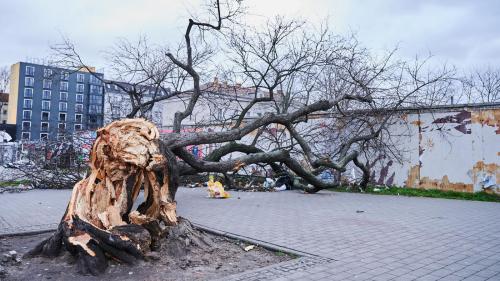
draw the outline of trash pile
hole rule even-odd
[[[212,174],[211,176],[210,174],[208,184],[207,182],[209,197],[212,198],[223,199],[231,197],[229,193],[225,191],[223,185],[218,181],[214,182],[214,178]]]
[[[33,186],[26,184],[17,184],[19,185],[12,183],[14,184],[10,185],[0,186],[0,194],[5,193],[20,193],[24,191],[32,190],[33,188]]]
[[[269,190],[271,189],[274,191],[284,191],[288,189],[291,189],[291,180],[289,176],[280,176],[276,181],[270,178],[266,178],[264,183],[263,186],[264,188]]]

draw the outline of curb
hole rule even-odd
[[[335,261],[335,260],[318,255],[294,249],[282,246],[272,243],[233,233],[225,231],[220,230],[197,223],[191,222],[196,228],[206,232],[242,241],[256,245],[272,251],[278,252],[282,252],[294,255],[298,257],[303,257],[320,258]],[[35,235],[44,233],[53,232],[57,230],[57,228],[49,228],[40,230],[5,233],[0,233],[0,238],[16,237],[23,236]]]
[[[327,259],[334,261],[333,259],[310,253],[286,247],[260,240],[249,237],[215,229],[204,225],[192,222],[193,225],[197,228],[210,233],[242,241],[249,243],[251,243],[269,250],[283,252],[287,253],[292,254],[299,257],[307,257]]]

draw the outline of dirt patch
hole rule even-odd
[[[0,280],[70,280],[74,281],[87,280],[211,280],[289,260],[294,257],[280,252],[274,252],[260,247],[256,247],[246,253],[244,249],[248,244],[221,236],[207,234],[215,242],[216,246],[208,251],[197,248],[191,248],[184,258],[175,260],[167,254],[167,247],[163,244],[159,251],[153,253],[148,261],[139,261],[134,265],[127,265],[111,261],[104,274],[98,277],[81,275],[76,270],[74,258],[66,252],[60,256],[52,259],[39,257],[28,259],[22,259],[19,263],[13,259],[7,262],[3,255],[14,249],[19,257],[32,248],[39,242],[48,237],[50,233],[36,235],[0,238],[0,253],[3,260],[0,265],[5,271],[5,276],[0,276]]]

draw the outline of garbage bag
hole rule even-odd
[[[274,190],[277,191],[285,191],[287,188],[285,184],[282,184],[284,185],[274,187]]]
[[[275,184],[274,180],[270,178],[266,178],[264,182],[263,187],[266,189],[270,189],[275,186]]]

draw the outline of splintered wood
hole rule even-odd
[[[74,215],[100,229],[109,229],[113,227],[126,224],[124,218],[137,224],[143,224],[159,219],[169,226],[177,222],[175,203],[170,198],[166,169],[162,169],[166,161],[164,156],[160,154],[158,145],[159,133],[157,129],[153,124],[142,119],[127,119],[111,123],[98,131],[98,136],[93,146],[90,157],[91,174],[75,185],[65,219],[69,223]],[[141,186],[144,186],[146,205],[142,214],[136,211],[130,212],[133,204],[138,196]],[[158,174],[157,170],[163,171]]]
[[[64,220],[71,222],[74,215],[100,229],[109,229],[113,227],[126,224],[126,218],[137,224],[145,223],[159,219],[163,221],[168,225],[176,224],[175,203],[170,198],[168,186],[168,176],[164,173],[157,173],[156,170],[164,171],[165,158],[160,153],[158,145],[159,134],[158,130],[153,124],[142,119],[126,119],[112,123],[97,132],[98,136],[93,146],[90,158],[91,175],[76,184]],[[144,186],[145,196],[149,204],[142,215],[137,211],[130,213],[133,204],[137,198],[141,186]],[[157,174],[162,178],[160,183]]]
[[[145,253],[158,245],[160,239],[169,226],[179,226],[176,214],[176,205],[169,190],[169,179],[166,158],[159,152],[159,132],[153,124],[142,119],[127,119],[116,121],[99,130],[90,155],[90,172],[87,177],[76,184],[66,211],[56,232],[49,238],[43,241],[25,256],[41,255],[50,256],[57,256],[63,246],[77,258],[77,266],[82,273],[91,273],[96,275],[106,270],[108,258],[132,264],[136,258],[143,258]],[[134,212],[132,208],[142,186],[144,190],[145,200]]]

